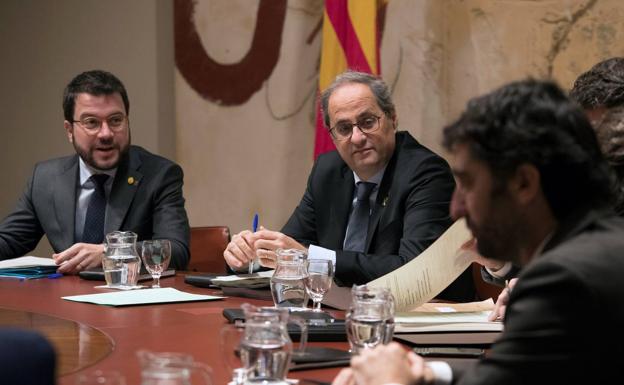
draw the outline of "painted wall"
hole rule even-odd
[[[23,188],[35,162],[74,152],[62,131],[61,90],[74,75],[86,69],[104,68],[118,75],[127,86],[131,101],[131,125],[133,142],[178,161],[186,171],[185,190],[191,226],[227,224],[236,232],[249,227],[254,212],[259,211],[263,225],[276,229],[283,225],[302,195],[312,162],[314,123],[314,103],[320,43],[319,22],[322,15],[322,0],[170,0],[56,0],[5,0],[0,2],[0,88],[0,109],[2,137],[0,144],[0,174],[4,182],[0,192],[0,217],[9,212]],[[606,57],[624,54],[624,2],[619,0],[389,0],[382,44],[382,75],[392,87],[402,130],[408,130],[430,148],[439,151],[440,129],[458,115],[467,99],[516,78],[552,76],[567,88],[579,73]],[[185,2],[193,5],[185,24],[196,31],[201,49],[179,50],[176,54],[202,60],[205,66],[196,68],[199,74],[210,79],[207,98],[191,86],[188,79],[174,64],[174,19]],[[257,34],[259,12],[263,34]],[[247,98],[241,101],[240,91],[245,90]],[[43,248],[37,255],[50,254]]]

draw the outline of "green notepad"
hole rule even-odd
[[[10,268],[0,269],[0,277],[11,277],[15,278],[28,279],[45,278],[51,275],[56,273],[58,266],[31,266],[33,267],[28,267]]]

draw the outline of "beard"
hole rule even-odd
[[[76,152],[83,160],[86,164],[93,168],[104,171],[113,169],[117,167],[120,161],[129,150],[130,142],[130,134],[128,131],[128,140],[120,142],[113,139],[107,140],[99,140],[88,148],[82,146],[74,139],[72,143]],[[109,153],[105,156],[98,156],[98,150],[105,149]]]
[[[470,217],[466,216],[466,222],[473,235],[477,241],[477,250],[483,257],[507,262],[508,261],[520,263],[522,239],[525,227],[522,224],[522,215],[514,205],[507,199],[505,193],[493,194],[489,211],[490,215],[485,216],[484,219],[480,225],[473,222]]]

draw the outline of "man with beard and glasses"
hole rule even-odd
[[[585,113],[552,82],[528,80],[507,85],[489,94],[471,101],[459,120],[444,129],[444,144],[451,154],[451,167],[458,182],[452,200],[451,213],[454,218],[464,217],[477,241],[478,250],[484,257],[512,261],[523,268],[510,296],[504,322],[504,330],[487,355],[468,368],[441,362],[426,362],[419,356],[393,344],[366,351],[352,359],[351,368],[342,370],[333,385],[444,384],[618,384],[624,376],[624,368],[620,362],[624,352],[624,286],[619,282],[624,273],[624,221],[613,212],[610,169],[603,157],[594,131]]]
[[[170,240],[172,248],[171,267],[184,270],[189,260],[189,226],[182,193],[183,171],[177,164],[130,144],[129,101],[124,85],[113,75],[105,71],[95,70],[79,74],[66,87],[63,95],[64,127],[69,141],[78,154],[38,163],[15,209],[0,224],[0,260],[18,257],[34,249],[45,233],[54,251],[53,257],[60,273],[76,273],[85,269],[101,265],[104,235],[115,230],[136,232],[139,240],[157,238]]]

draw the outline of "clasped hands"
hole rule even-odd
[[[261,226],[257,232],[246,230],[234,235],[231,241],[224,252],[224,258],[227,264],[235,270],[239,270],[251,263],[258,256],[260,265],[270,268],[275,268],[277,263],[275,251],[278,249],[294,249],[307,250],[304,246],[292,238],[280,232],[268,230]]]

